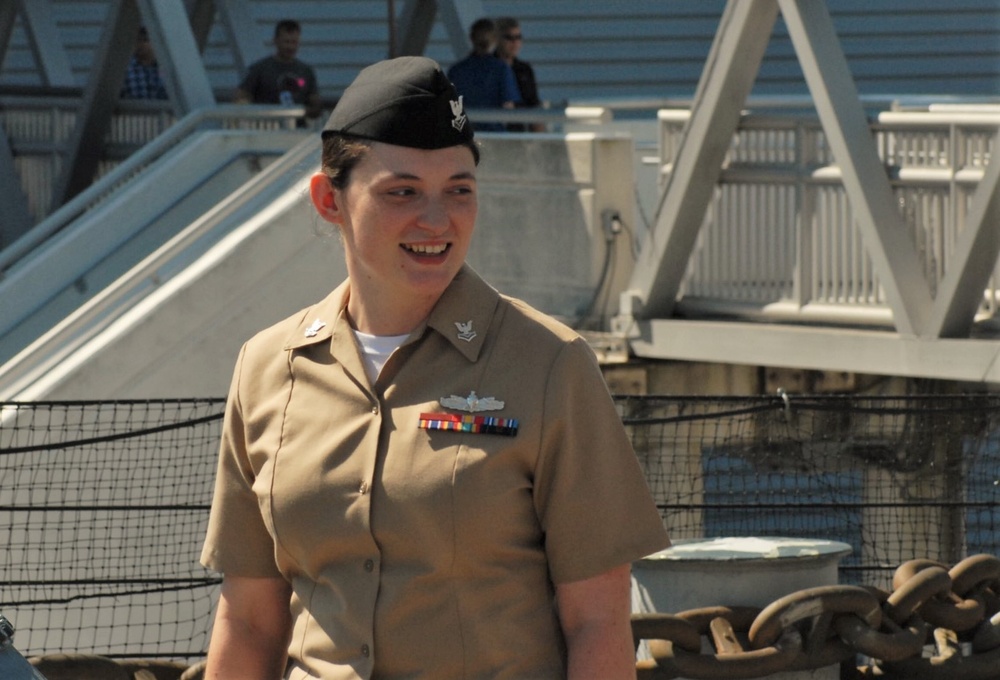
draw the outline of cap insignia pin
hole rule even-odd
[[[312,324],[305,329],[304,333],[305,337],[315,337],[321,329],[325,327],[326,323],[318,319],[316,319]]]
[[[478,335],[472,328],[473,321],[470,320],[464,323],[460,322],[455,322],[455,325],[458,330],[458,338],[463,341],[470,342]]]
[[[467,118],[463,110],[463,96],[459,95],[458,100],[450,100],[451,111],[454,117],[451,124],[456,130],[461,131],[464,127],[467,121]]]
[[[439,403],[444,407],[473,413],[478,412],[500,410],[504,408],[504,402],[491,397],[478,397],[475,391],[471,391],[469,397],[463,397],[453,394],[447,397],[443,397],[439,399]]]

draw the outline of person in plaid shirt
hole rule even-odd
[[[146,27],[140,27],[135,50],[129,62],[125,78],[119,97],[127,99],[167,99],[168,97],[164,84],[159,74],[158,66]]]

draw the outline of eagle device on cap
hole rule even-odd
[[[465,113],[461,97],[435,60],[424,57],[401,57],[379,62],[364,68],[342,94],[323,130],[323,136],[334,133],[395,145],[423,149],[436,149],[469,144],[473,141],[472,124]]]

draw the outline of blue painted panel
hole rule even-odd
[[[861,508],[863,476],[862,470],[824,471],[769,470],[746,459],[707,450],[703,453],[704,501],[707,506],[703,515],[705,537],[770,536],[840,541],[852,546],[854,552],[840,563],[846,567],[860,564],[862,537]],[[841,581],[850,582],[849,573]]]
[[[970,507],[966,514],[967,554],[985,553],[1000,556],[1000,537],[993,528],[1000,526],[1000,431],[979,442],[979,447],[966,446],[965,459],[971,461],[968,466],[966,488],[967,500],[970,504],[985,503],[990,507]]]

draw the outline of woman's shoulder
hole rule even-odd
[[[524,340],[530,340],[534,346],[551,346],[554,350],[569,344],[574,344],[583,340],[581,335],[566,323],[538,309],[522,299],[500,294],[501,304],[504,308],[503,325],[505,330]]]
[[[340,312],[340,307],[344,292],[344,286],[340,286],[322,300],[299,310],[279,321],[257,332],[245,344],[247,354],[256,359],[265,360],[278,356],[284,356],[285,352],[299,346],[320,342],[329,337],[334,322]]]
[[[289,337],[310,313],[314,306],[310,306],[299,310],[283,319],[257,332],[246,343],[256,348],[266,348],[275,347],[279,349],[283,346]]]
[[[474,317],[478,315],[493,318],[487,323],[509,339],[530,340],[536,347],[540,344],[563,345],[576,340],[581,336],[567,324],[540,310],[524,300],[501,292],[483,278],[470,266],[466,265],[458,274],[439,304],[434,314],[441,317]]]

